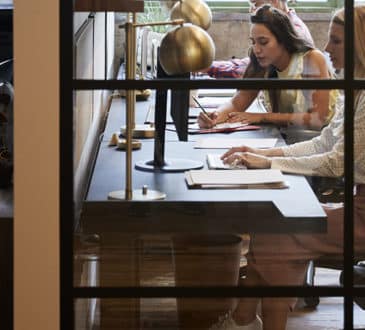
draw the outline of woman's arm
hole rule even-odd
[[[230,122],[256,123],[273,123],[282,126],[293,126],[304,127],[312,129],[319,129],[325,125],[329,114],[329,97],[330,90],[302,90],[307,102],[310,106],[305,112],[297,113],[247,113],[231,112],[227,121]],[[316,50],[311,50],[304,56],[303,71],[302,78],[330,79],[327,64],[324,57],[320,51]]]
[[[279,169],[285,172],[292,173],[315,176],[321,176],[338,177],[343,175],[344,167],[343,139],[340,139],[331,151],[310,156],[294,157],[275,157],[271,158],[271,168]]]
[[[215,111],[211,112],[207,115],[201,112],[198,117],[198,123],[200,127],[208,128],[212,127],[217,124],[222,123],[227,121],[231,113],[242,112],[246,110],[251,104],[257,96],[259,91],[255,90],[238,90],[229,102],[226,103],[221,106]]]
[[[240,122],[248,124],[253,123],[272,123],[281,126],[293,126],[304,127],[318,130],[325,124],[325,120],[323,120],[319,117],[317,113],[257,113],[249,113],[245,112],[241,113],[237,112],[230,112],[226,121],[229,122]]]
[[[328,118],[329,114],[330,96],[330,90],[304,90],[305,97],[309,100],[309,103],[313,106],[308,109],[308,111],[315,119],[307,124],[311,125],[316,124],[317,121],[319,121],[319,125],[323,126]],[[331,79],[328,66],[325,58],[323,54],[318,50],[313,50],[308,52],[304,58],[303,78],[316,79]]]
[[[248,168],[268,168],[279,169],[285,172],[292,173],[315,176],[326,176],[337,177],[343,175],[344,168],[343,161],[344,157],[343,152],[343,137],[336,144],[333,149],[328,152],[318,154],[314,154],[310,156],[300,156],[296,157],[284,156],[283,149],[279,148],[264,150],[270,152],[257,152],[258,150],[247,147],[233,148],[221,156],[224,163],[234,165],[244,165]]]

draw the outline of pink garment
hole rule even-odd
[[[308,42],[314,47],[314,42],[310,32],[307,26],[297,15],[294,9],[290,9],[287,13],[293,25],[295,30],[300,37]]]

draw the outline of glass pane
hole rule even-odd
[[[354,102],[355,106],[354,117],[354,181],[356,186],[354,190],[354,197],[353,201],[354,205],[354,242],[355,260],[356,264],[354,267],[354,283],[357,287],[365,284],[365,256],[363,244],[363,222],[364,214],[363,216],[362,206],[364,202],[365,188],[361,178],[363,170],[364,158],[363,154],[364,146],[362,128],[364,124],[363,113],[362,115],[365,96],[364,90],[357,90],[354,95],[355,97]]]
[[[285,256],[290,261],[300,255],[303,275],[308,261],[322,254],[342,253],[342,249],[338,250],[330,245],[323,244],[324,235],[312,235],[324,229],[321,221],[308,225],[299,222],[280,227],[279,214],[275,206],[250,204],[249,202],[273,199],[281,212],[307,217],[308,206],[324,218],[324,214],[317,199],[331,207],[339,207],[343,197],[343,183],[341,179],[326,178],[340,171],[344,161],[330,163],[326,155],[321,158],[314,157],[314,164],[307,156],[316,148],[329,148],[325,136],[301,146],[291,146],[285,150],[296,150],[292,156],[271,158],[272,149],[266,148],[275,145],[279,147],[319,136],[321,131],[300,126],[301,120],[297,120],[297,125],[278,127],[280,123],[274,121],[281,115],[289,121],[305,113],[305,107],[303,113],[264,113],[265,105],[260,96],[254,103],[250,112],[240,114],[254,117],[253,122],[228,129],[233,134],[188,134],[188,142],[181,142],[175,132],[177,126],[181,135],[185,135],[184,124],[193,123],[201,110],[193,101],[194,108],[188,108],[189,95],[179,95],[175,97],[185,102],[189,115],[174,118],[169,114],[166,119],[165,142],[151,136],[135,135],[142,147],[133,151],[129,160],[132,165],[132,187],[136,192],[144,185],[148,186],[147,192],[156,191],[166,194],[166,200],[172,202],[200,202],[193,206],[175,205],[172,209],[168,207],[162,211],[157,222],[153,211],[149,210],[150,204],[139,204],[135,210],[124,210],[125,204],[108,203],[108,197],[112,191],[123,191],[126,185],[125,161],[126,154],[118,144],[125,133],[125,98],[115,97],[111,99],[109,113],[85,202],[81,225],[85,233],[102,235],[102,262],[109,262],[107,249],[116,253],[115,259],[131,259],[119,265],[125,265],[137,263],[132,256],[133,249],[137,259],[150,250],[143,235],[173,232],[198,230],[203,235],[210,235],[211,231],[243,234],[253,232],[252,248],[257,261],[262,254],[264,263],[279,261],[278,271]],[[305,176],[285,176],[287,189],[275,190],[241,189],[239,194],[233,189],[190,189],[186,184],[184,171],[171,173],[163,168],[146,168],[156,156],[155,146],[164,143],[165,148],[163,153],[159,148],[157,156],[163,160],[176,159],[187,161],[194,160],[208,170],[207,154],[220,156],[230,147],[245,144],[254,148],[250,152],[266,157],[264,162],[272,162],[276,169],[301,174]],[[160,127],[161,122],[155,123],[155,91],[145,100],[137,101],[135,110],[136,134],[152,132]],[[211,96],[197,94],[198,103],[210,112],[218,110],[213,107]],[[300,95],[302,99],[313,94],[300,91],[286,90],[279,95]],[[164,242],[164,253],[170,257],[173,239],[167,236]],[[332,136],[338,122],[334,120],[323,133]],[[331,240],[342,242],[342,233],[334,231]],[[214,210],[207,207],[206,201],[221,202]],[[95,201],[104,201],[106,207],[116,208],[106,212]],[[226,102],[229,97],[215,97],[216,105]],[[232,155],[242,162],[242,149]],[[267,116],[265,120],[256,122],[254,116]],[[327,118],[334,118],[334,103]],[[248,167],[261,168],[254,163],[245,163]],[[220,219],[228,216],[224,228]],[[276,234],[295,232],[298,236]],[[188,130],[191,133],[200,133],[196,128]],[[246,221],[240,220],[241,214],[246,214]],[[301,284],[302,282],[287,282],[282,284]],[[223,202],[240,203],[244,204],[231,205]],[[311,103],[311,98],[306,104],[303,100],[303,107]],[[256,218],[254,222],[249,220],[250,215]],[[270,117],[276,125],[269,125]],[[265,206],[271,211],[265,215]],[[136,222],[132,220],[136,216],[141,220]],[[310,248],[319,244],[319,250]],[[115,267],[115,273],[124,271]],[[117,285],[105,281],[104,285]],[[289,197],[293,203],[285,203]],[[209,224],[210,215],[215,218]],[[199,227],[193,226],[196,220]],[[167,101],[167,113],[170,105]],[[164,207],[170,204],[157,205]],[[172,95],[164,95],[167,99]],[[259,233],[266,232],[264,236]]]
[[[153,91],[148,89],[136,91],[136,100],[131,108],[126,105],[127,91],[119,90],[114,93],[88,90],[75,92],[74,124],[75,200],[81,215],[74,241],[74,285],[91,287],[142,286],[280,286],[323,285],[337,286],[342,265],[343,231],[343,159],[335,153],[342,135],[343,107],[340,102],[342,91],[314,90],[236,91],[227,88],[220,90]],[[208,328],[236,309],[234,299],[180,298],[136,299],[78,299],[75,305],[77,327],[116,328],[135,329],[142,324],[144,328]],[[120,28],[116,49],[109,53],[119,52],[117,73],[113,75],[108,59],[94,61],[102,52],[105,40],[91,58],[84,60],[97,42],[89,33],[104,19],[95,15],[80,26],[75,43],[75,79],[125,78],[125,38]],[[296,298],[285,300],[285,310],[290,305],[289,328],[324,328],[320,314],[313,317],[303,308],[321,303],[314,313],[331,313],[331,327],[340,329],[343,323],[342,298],[310,298],[296,302]],[[300,70],[306,61],[303,54],[275,53],[273,60],[271,50],[261,57],[259,48],[254,54],[262,68],[277,65],[278,70],[263,73],[260,77],[277,77],[286,79],[331,78],[336,65],[321,55],[325,74]],[[257,42],[247,23],[244,34],[240,24],[228,39],[223,23],[218,20],[209,33],[216,33],[216,59],[226,60],[234,56],[244,61],[228,61],[242,69],[236,77],[241,77],[247,66],[248,35]],[[136,78],[153,79],[157,77],[157,49],[163,36],[148,30],[137,32]],[[214,169],[209,159],[219,159],[230,147],[248,145],[225,157],[225,165],[238,171],[215,171],[208,183],[192,172],[184,173],[191,169]],[[255,179],[272,179],[275,174],[280,175],[280,180],[234,186],[237,172],[240,176],[256,173]],[[325,48],[329,18],[313,33],[316,45]],[[239,105],[230,115],[213,113],[233,98]],[[127,129],[133,127],[132,152],[126,151]],[[207,78],[202,70],[186,77],[193,79]],[[253,169],[279,170],[283,173],[258,173]],[[283,306],[275,302],[270,307],[278,314]],[[132,125],[126,125],[126,113],[132,114]],[[269,299],[265,297],[257,310],[259,314]],[[120,14],[115,22],[120,25],[126,17]],[[199,164],[194,167],[177,167],[187,163]],[[320,203],[326,203],[327,219]],[[203,124],[204,115],[213,120]],[[256,301],[250,300],[249,305],[256,308]],[[217,123],[224,127],[211,127]]]

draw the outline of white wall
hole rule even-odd
[[[75,169],[74,184],[75,209],[78,215],[81,210],[82,201],[86,191],[86,184],[89,177],[94,155],[96,151],[100,130],[106,113],[107,101],[111,91],[103,90],[96,90],[92,91],[79,91],[75,94],[74,117],[74,134],[75,138],[74,145],[74,171]],[[76,69],[76,78],[83,79],[99,79],[112,78],[115,72],[114,67],[114,13],[107,13],[107,18],[104,12],[99,12],[94,15],[93,26],[93,30],[87,30],[83,35],[83,39],[87,40],[88,38],[92,40],[92,46],[86,42],[80,44],[77,50],[78,58]],[[83,29],[86,20],[85,13],[75,13],[74,30],[77,35],[78,29]],[[107,37],[105,33],[105,20],[107,20]],[[107,43],[107,49],[105,54],[105,46]]]

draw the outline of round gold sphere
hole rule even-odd
[[[180,0],[175,4],[171,10],[170,17],[172,20],[177,19],[184,19],[186,23],[191,23],[200,27],[206,30],[211,26],[212,20],[212,14],[210,9],[206,3],[202,0]]]
[[[161,66],[167,74],[172,75],[198,71],[206,68],[210,66],[215,56],[215,48],[213,40],[205,30],[197,26],[189,24],[185,24],[168,32],[163,38],[161,42],[159,56]]]

